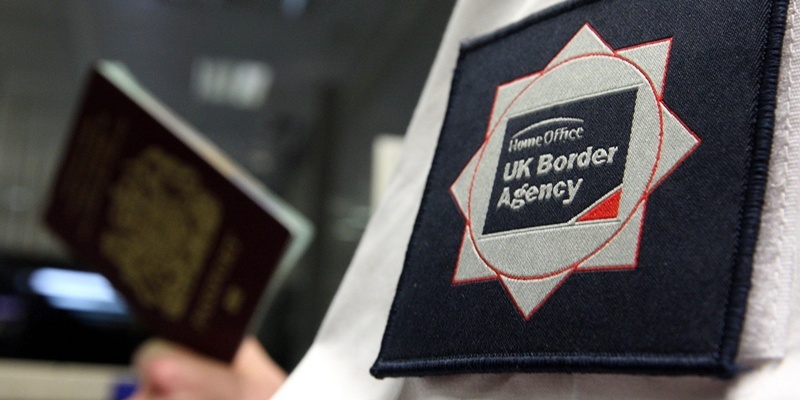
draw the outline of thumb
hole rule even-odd
[[[242,379],[245,395],[250,396],[256,395],[252,398],[263,399],[270,398],[280,387],[286,379],[286,373],[269,355],[254,337],[248,336],[243,341],[233,361],[232,368]],[[245,397],[246,400],[252,397]]]

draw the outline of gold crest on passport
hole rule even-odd
[[[120,291],[139,318],[158,335],[183,344],[212,357],[226,361],[231,360],[244,334],[258,323],[258,319],[282,277],[297,260],[310,240],[311,228],[304,218],[269,192],[206,139],[141,88],[121,64],[100,61],[92,70],[52,192],[45,221],[67,246],[76,260],[102,273]]]

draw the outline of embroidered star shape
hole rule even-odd
[[[616,50],[609,46],[590,25],[585,24],[543,70],[498,86],[485,140],[449,189],[466,222],[453,280],[454,285],[496,280],[500,281],[521,315],[528,320],[573,272],[635,269],[637,264],[643,222],[648,196],[700,145],[700,139],[664,104],[663,95],[672,40],[668,38]],[[622,183],[601,197],[589,207],[576,211],[574,217],[564,223],[519,228],[496,232],[485,231],[487,215],[500,208],[490,194],[502,169],[499,160],[506,145],[506,129],[510,118],[524,113],[626,89],[637,91]],[[590,146],[593,137],[590,131],[585,136]],[[574,196],[581,196],[576,188]]]

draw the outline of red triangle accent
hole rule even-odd
[[[621,195],[621,190],[618,190],[578,219],[578,222],[592,221],[596,220],[609,219],[617,217]]]

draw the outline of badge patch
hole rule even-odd
[[[709,1],[653,1],[648,3],[607,0],[570,2],[463,46],[453,80],[448,108],[379,355],[371,373],[378,377],[439,374],[537,371],[731,375],[734,371],[766,176],[786,1],[754,1],[732,7]]]

